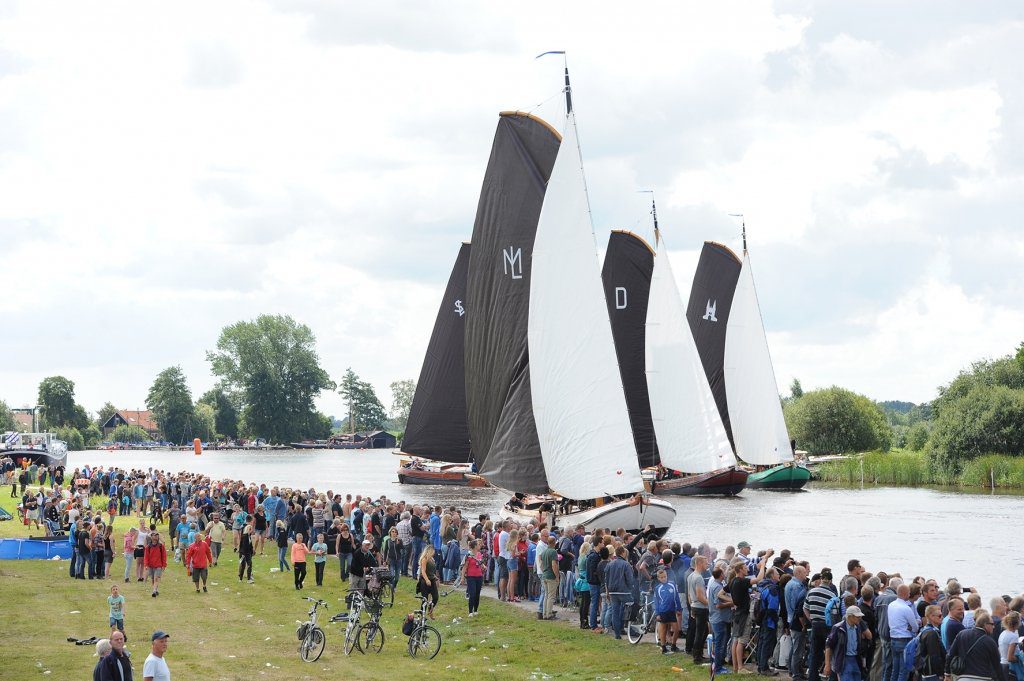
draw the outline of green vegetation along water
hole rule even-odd
[[[1019,491],[1024,490],[1024,456],[986,455],[965,462],[962,470],[958,475],[938,465],[924,452],[894,450],[890,452],[872,452],[822,464],[818,469],[818,476],[823,481],[833,483],[859,483],[914,486],[936,485],[957,487],[1006,489]]]

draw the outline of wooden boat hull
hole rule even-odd
[[[614,530],[621,527],[634,534],[642,530],[648,525],[654,525],[657,539],[665,535],[676,516],[676,510],[668,501],[650,496],[645,504],[633,504],[631,499],[612,502],[582,511],[557,515],[554,524],[561,528],[572,528],[582,524],[588,533],[598,528],[608,528]],[[512,519],[522,524],[534,523],[537,519],[537,511],[529,509],[512,509],[505,505],[500,513],[500,517]]]
[[[747,483],[747,487],[754,489],[793,490],[801,490],[810,478],[810,471],[802,466],[787,464],[783,464],[758,472],[750,473]]]
[[[473,487],[486,487],[488,483],[478,475],[461,471],[446,471],[411,469],[402,467],[398,472],[398,479],[401,484],[458,486]]]
[[[669,494],[687,496],[734,496],[738,494],[745,488],[749,475],[747,471],[733,467],[725,469],[653,482],[653,491],[658,494],[665,495]]]

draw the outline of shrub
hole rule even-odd
[[[785,405],[786,422],[791,436],[796,439],[799,446],[813,454],[830,453],[846,453],[879,449],[885,451],[891,448],[893,436],[892,430],[885,416],[877,405],[866,397],[838,387],[833,387],[806,393],[798,399]]]
[[[57,438],[66,442],[69,451],[80,451],[84,449],[84,439],[80,431],[76,428],[68,426],[58,427],[55,431]]]

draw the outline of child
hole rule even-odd
[[[111,633],[118,630],[124,633],[124,624],[125,598],[120,594],[118,584],[111,585],[111,595],[106,599],[109,607],[109,622]]]
[[[657,583],[654,588],[654,601],[656,617],[658,624],[658,637],[661,644],[661,650],[663,654],[670,654],[674,651],[667,644],[671,630],[677,621],[676,613],[681,610],[681,603],[676,585],[668,579],[668,574],[663,566],[658,569],[657,576]]]

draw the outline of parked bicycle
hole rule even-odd
[[[395,594],[394,593],[394,585],[391,579],[390,568],[386,567],[366,568],[367,585],[366,592],[367,596],[374,598],[382,604],[388,607],[393,607]]]
[[[428,623],[427,617],[431,601],[429,596],[419,595],[420,606],[418,611],[410,615],[403,626],[403,633],[409,636],[408,645],[408,652],[411,657],[424,657],[432,660],[438,653],[441,647],[442,639],[440,632]]]
[[[332,618],[332,622],[346,623],[344,646],[344,655],[350,655],[353,649],[357,649],[364,654],[368,651],[378,653],[382,650],[385,638],[383,629],[380,624],[380,618],[382,614],[384,605],[376,598],[365,596],[357,591],[351,591],[348,597],[350,604],[349,612],[340,614]],[[364,611],[370,619],[364,624],[361,620]]]
[[[627,626],[627,637],[631,644],[638,644],[645,634],[653,632],[656,624],[656,617],[654,611],[653,594],[649,592],[641,592],[639,603],[631,605],[631,616]]]
[[[318,611],[320,607],[328,608],[326,601],[308,597],[304,599],[313,603],[308,615],[309,619],[298,626],[296,634],[300,642],[299,647],[299,654],[301,659],[306,662],[315,662],[322,655],[326,642],[325,632],[318,626]]]

